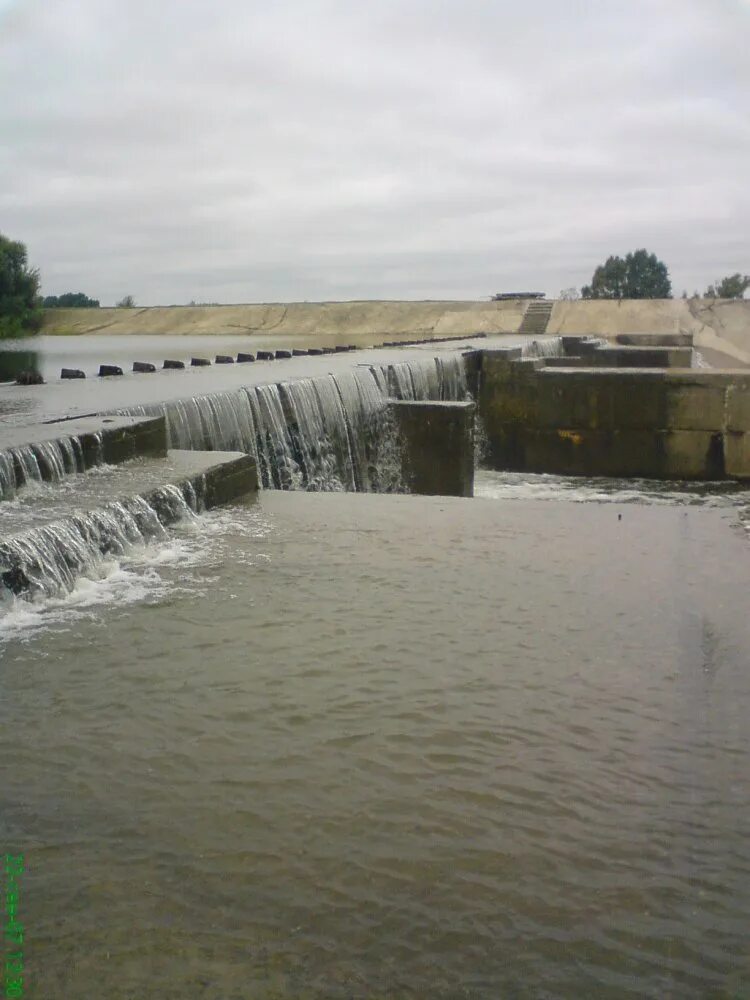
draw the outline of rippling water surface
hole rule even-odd
[[[573,502],[563,499],[497,499],[507,484],[483,480],[484,499],[456,500],[393,496],[263,493],[258,503],[200,517],[163,544],[112,566],[57,606],[16,608],[6,619],[0,666],[0,751],[6,770],[0,828],[5,849],[27,855],[22,900],[30,996],[279,998],[740,997],[750,996],[750,644],[748,542],[732,504]]]

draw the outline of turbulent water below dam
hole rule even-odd
[[[2,829],[6,849],[27,856],[22,899],[30,996],[286,998],[739,997],[750,987],[747,929],[750,918],[750,627],[745,609],[750,577],[742,515],[748,496],[631,486],[627,504],[618,502],[618,484],[561,481],[480,474],[477,499],[263,491],[255,502],[194,517],[110,563],[67,596],[35,606],[22,601],[4,620],[0,677],[0,749],[4,766]]]

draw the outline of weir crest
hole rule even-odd
[[[193,450],[239,450],[254,457],[262,487],[289,490],[379,492],[402,491],[397,431],[388,406],[390,399],[407,400],[464,401],[469,393],[463,356],[456,354],[381,365],[361,365],[344,372],[199,395],[184,399],[121,409],[117,413],[138,416],[165,416],[169,447]]]

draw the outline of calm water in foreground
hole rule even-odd
[[[533,489],[487,476],[476,500],[350,495],[263,494],[257,504],[212,513],[80,587],[69,600],[5,616],[0,648],[0,753],[3,761],[2,850],[25,853],[29,870],[20,886],[29,997],[271,998],[750,997],[750,570],[746,532],[733,506],[673,502],[601,503],[539,481]]]

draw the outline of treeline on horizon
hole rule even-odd
[[[22,242],[9,239],[0,233],[0,338],[21,337],[36,333],[41,329],[44,309],[69,308],[100,308],[100,301],[80,292],[67,292],[60,295],[40,296],[40,271],[29,264],[27,249]],[[583,286],[579,292],[577,288],[564,289],[560,294],[562,300],[589,299],[672,299],[672,288],[666,264],[643,248],[621,257],[611,256],[595,270],[590,284]],[[707,298],[741,299],[750,286],[750,276],[737,272],[709,285],[703,295]],[[126,295],[115,304],[118,308],[135,308],[133,295]]]

